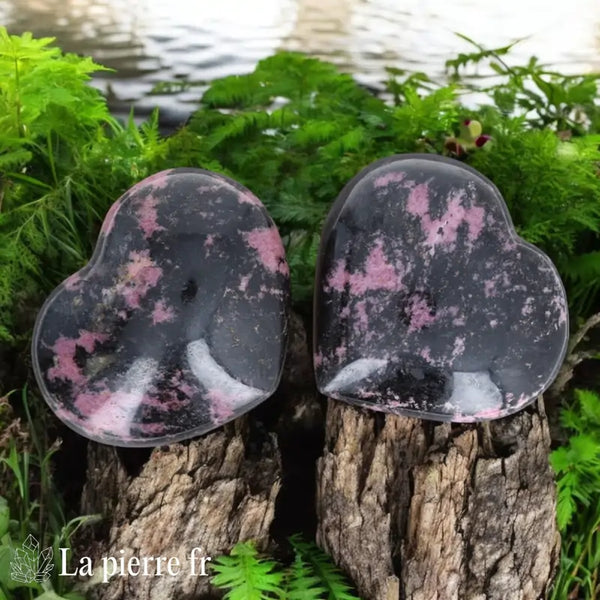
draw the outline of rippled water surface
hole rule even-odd
[[[572,0],[558,3],[538,0],[331,0],[19,0],[0,0],[0,20],[13,34],[31,30],[37,35],[53,35],[65,50],[89,54],[99,62],[117,70],[96,79],[96,84],[108,93],[112,106],[123,111],[134,102],[141,114],[158,104],[175,119],[192,111],[201,92],[197,89],[172,96],[147,96],[157,82],[184,79],[204,82],[225,75],[249,72],[257,61],[279,49],[300,50],[331,60],[366,84],[377,87],[385,77],[385,65],[426,72],[435,78],[443,75],[445,60],[470,47],[453,33],[461,32],[490,47],[507,43],[517,38],[525,38],[512,53],[512,62],[524,61],[534,53],[544,62],[568,72],[600,71],[600,2],[596,0]]]

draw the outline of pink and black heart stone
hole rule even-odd
[[[62,421],[82,435],[103,443],[124,446],[154,446],[200,435],[242,414],[272,395],[278,384],[285,356],[289,275],[280,236],[262,203],[251,192],[226,177],[197,169],[176,169],[155,174],[136,185],[113,205],[105,219],[91,263],[62,283],[46,301],[37,319],[33,345],[34,368],[39,385],[50,407]]]
[[[438,420],[471,421],[497,418],[511,414],[534,400],[553,381],[564,357],[568,335],[568,318],[565,291],[555,268],[546,255],[517,236],[501,194],[486,177],[457,161],[429,155],[398,155],[371,164],[345,187],[332,208],[323,233],[316,285],[314,362],[318,387],[325,395],[379,411]]]

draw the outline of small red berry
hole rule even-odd
[[[476,138],[475,143],[476,147],[480,148],[481,147],[487,142],[491,139],[491,136],[484,134],[485,135],[481,135]]]

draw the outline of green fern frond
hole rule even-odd
[[[352,593],[351,587],[347,582],[343,574],[331,561],[330,557],[313,543],[303,541],[300,536],[295,535],[290,538],[290,542],[295,551],[297,556],[306,564],[305,569],[314,574],[317,578],[321,586],[325,588],[324,600],[361,600]]]
[[[303,559],[301,555],[296,553],[295,559],[290,568],[288,579],[288,584],[285,596],[286,600],[323,600],[326,596],[327,590],[322,584],[320,579]]]
[[[578,510],[584,509],[593,505],[597,506],[600,499],[598,492],[600,488],[600,396],[590,391],[577,390],[575,403],[561,412],[561,423],[564,428],[570,431],[571,435],[566,445],[558,448],[550,454],[550,463],[557,474],[558,506],[558,524],[564,530],[571,522]]]
[[[213,135],[208,137],[207,142],[209,148],[213,148],[226,141],[246,134],[251,130],[262,130],[268,127],[270,121],[268,113],[256,111],[257,112],[246,112],[238,114],[232,116],[225,125],[217,130]]]
[[[341,123],[333,121],[315,119],[304,123],[291,134],[291,141],[299,146],[300,148],[315,145],[320,145],[333,139],[340,136],[344,129]]]
[[[225,596],[226,600],[269,600],[275,598],[282,598],[283,591],[281,586],[283,579],[283,573],[279,570],[277,562],[261,558],[251,542],[239,542],[231,551],[230,555],[216,558],[213,564],[213,569],[217,574],[210,580],[216,587],[228,590]]]
[[[32,157],[32,153],[26,149],[20,148],[12,148],[14,149],[5,148],[5,150],[0,153],[0,171],[6,171],[17,168],[27,163]]]
[[[593,251],[586,253],[580,254],[570,257],[565,269],[565,273],[570,283],[571,292],[570,297],[571,302],[580,306],[585,310],[593,303],[594,299],[600,291],[600,251]]]

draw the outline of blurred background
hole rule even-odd
[[[454,34],[459,31],[487,47],[498,47],[524,37],[511,53],[509,63],[523,63],[532,55],[565,73],[600,71],[600,2],[596,0],[570,0],[566,3],[543,0],[452,0],[196,0],[0,0],[0,22],[13,34],[31,31],[37,36],[55,36],[63,50],[91,55],[97,62],[115,69],[115,73],[100,73],[93,83],[107,94],[113,112],[124,114],[135,104],[137,117],[146,116],[153,106],[160,106],[163,117],[174,122],[182,121],[195,108],[202,86],[173,95],[148,95],[158,82],[175,80],[207,82],[220,76],[250,72],[257,61],[279,49],[300,50],[332,61],[370,87],[377,89],[385,78],[385,66],[425,72],[434,79],[443,77],[445,60],[473,48]]]

